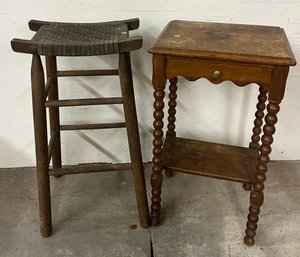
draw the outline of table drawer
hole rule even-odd
[[[200,78],[206,78],[214,84],[218,84],[224,81],[228,80],[233,82],[239,86],[244,86],[250,83],[256,83],[262,86],[268,87],[270,84],[272,73],[272,66],[256,66],[256,67],[244,64],[237,64],[217,62],[210,62],[206,60],[192,59],[191,60],[176,58],[168,58],[166,68],[166,75],[168,79],[173,78],[177,76],[182,76],[191,81],[196,80]]]

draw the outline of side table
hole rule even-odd
[[[159,225],[160,221],[162,174],[162,169],[169,171],[175,171],[233,181],[243,183],[246,190],[251,190],[250,197],[250,205],[244,240],[245,244],[250,246],[254,244],[259,212],[264,198],[263,192],[269,158],[280,103],[283,98],[289,67],[297,64],[283,29],[278,27],[197,22],[189,21],[171,21],[166,27],[148,51],[153,54],[153,61],[154,109],[153,165],[151,178],[152,194],[151,218],[153,227]],[[249,148],[198,141],[176,137],[175,124],[177,89],[178,76],[182,76],[191,82],[201,78],[207,78],[211,83],[218,84],[226,80],[233,81],[238,87],[243,87],[251,83],[256,83],[259,87],[257,110],[255,114],[253,133]],[[165,143],[163,128],[165,86],[167,79],[170,81],[168,111],[168,123]],[[267,112],[266,117],[264,114],[268,98]],[[264,115],[263,135],[261,136]]]

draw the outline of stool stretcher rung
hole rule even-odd
[[[50,169],[49,171],[49,175],[55,175],[55,176],[71,174],[81,174],[86,173],[101,172],[131,170],[132,168],[131,163],[95,163],[91,164],[85,164],[73,165],[55,169]]]
[[[57,71],[57,77],[65,77],[82,76],[105,76],[118,75],[119,73],[117,69],[112,69],[108,70],[71,70]]]
[[[53,85],[52,81],[53,83],[53,77],[48,77],[47,81],[45,85],[45,92],[46,100],[48,96],[50,91],[52,85]]]
[[[122,97],[112,97],[110,98],[101,98],[81,99],[77,99],[57,100],[52,100],[46,101],[45,106],[48,107],[63,107],[74,106],[93,105],[100,105],[119,104],[123,104],[123,100]]]
[[[51,135],[51,136],[48,146],[48,165],[50,164],[52,156],[53,151],[53,147],[56,139],[57,137],[57,136],[56,132],[52,132]]]
[[[62,125],[60,126],[60,130],[84,130],[101,129],[107,129],[118,128],[122,128],[126,127],[126,123],[124,122],[121,122],[117,123],[111,123],[93,124],[82,124],[66,125]]]

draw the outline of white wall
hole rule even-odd
[[[59,21],[94,22],[135,17],[140,17],[141,23],[139,33],[144,37],[144,47],[132,54],[136,99],[144,161],[151,161],[152,121],[152,113],[151,56],[146,52],[150,44],[170,20],[177,19],[252,24],[273,25],[283,27],[289,39],[296,58],[300,61],[300,0],[264,0],[258,1],[226,0],[222,1],[192,0],[187,1],[155,0],[150,1],[94,0],[85,1],[69,0],[39,0],[17,1],[1,0],[0,5],[0,112],[0,167],[33,166],[35,160],[31,109],[30,68],[31,56],[24,54],[18,54],[11,51],[9,41],[15,37],[30,39],[33,33],[27,28],[27,20],[32,19]],[[257,85],[252,85],[242,89],[227,82],[218,86],[210,85],[204,78],[191,84],[180,79],[181,86],[179,90],[177,131],[178,135],[218,142],[247,146],[250,138],[256,102]],[[64,163],[70,163],[108,161],[128,161],[128,154],[125,130],[116,130],[72,132],[63,132],[62,143]],[[299,134],[300,114],[300,65],[291,68],[285,98],[282,104],[271,159],[300,159],[300,139]],[[61,79],[60,94],[62,98],[79,97],[111,96],[120,94],[117,77],[101,80],[97,78],[75,78],[73,79]],[[73,110],[64,110],[61,116],[62,123],[90,121],[116,121],[122,119],[122,109],[118,107],[84,107]],[[116,59],[92,57],[94,58],[76,58],[76,64],[74,58],[59,59],[59,67],[69,68],[109,67],[116,64]]]

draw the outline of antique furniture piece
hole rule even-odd
[[[162,169],[169,171],[175,171],[244,183],[245,190],[251,190],[250,197],[250,205],[246,233],[244,240],[245,244],[250,246],[254,244],[254,239],[257,227],[258,217],[263,200],[264,183],[266,179],[267,166],[271,149],[279,105],[284,95],[289,66],[297,65],[283,29],[277,27],[246,25],[207,23],[187,21],[171,21],[148,51],[153,54],[153,61],[154,109],[153,171],[151,179],[152,191],[151,221],[154,226],[159,225],[160,221],[162,174]],[[218,84],[226,80],[233,81],[238,87],[243,87],[250,83],[256,83],[259,87],[257,110],[255,116],[253,132],[249,148],[198,141],[176,137],[175,127],[177,76],[182,76],[191,82],[204,77],[214,84]],[[170,81],[170,85],[167,133],[165,143],[163,139],[163,128],[165,85],[168,78]],[[267,112],[261,138],[265,105],[268,98]]]
[[[32,64],[31,69],[33,110],[36,157],[41,234],[45,237],[49,236],[52,231],[51,211],[50,188],[49,175],[59,176],[66,174],[77,174],[82,173],[132,169],[140,223],[142,227],[148,227],[150,223],[144,177],[139,135],[134,95],[130,56],[130,51],[139,49],[143,45],[141,36],[129,37],[129,31],[139,28],[139,18],[127,20],[96,23],[62,23],[31,20],[29,24],[30,29],[36,32],[31,40],[12,39],[11,43],[12,49],[17,52],[32,54]],[[62,130],[112,129],[115,128],[126,128],[130,151],[131,163],[74,165],[70,167],[62,167],[61,157],[60,134]],[[89,76],[110,76],[119,75],[122,97],[58,100],[58,77]],[[61,125],[59,117],[59,108],[66,107],[89,105],[111,105],[114,104],[123,104],[124,110],[125,122],[113,123]],[[119,54],[119,69],[93,70],[57,70],[56,56],[91,56]],[[49,108],[50,124],[50,134],[49,147],[47,137],[46,108]],[[47,78],[45,84],[43,67],[40,56],[45,56]],[[52,169],[48,168],[52,158]]]

